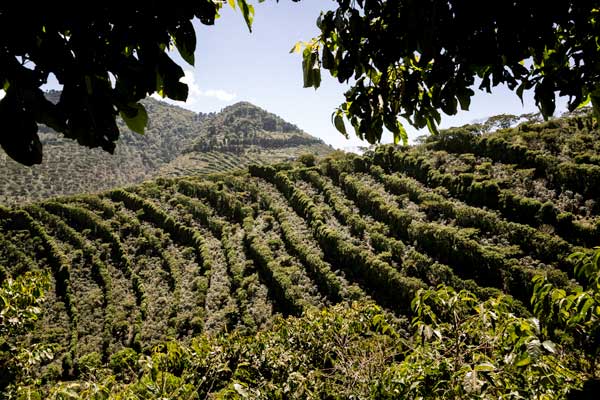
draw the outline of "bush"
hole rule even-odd
[[[76,366],[78,375],[82,377],[93,376],[103,365],[102,359],[101,355],[97,352],[92,352],[82,356],[77,360],[77,364]]]
[[[307,153],[308,154],[303,154],[298,157],[297,161],[303,164],[308,167],[312,167],[316,165],[316,158],[313,154]]]
[[[126,347],[118,351],[111,356],[108,365],[111,370],[121,379],[127,380],[135,376],[138,370],[138,354],[134,349]]]

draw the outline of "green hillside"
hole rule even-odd
[[[149,126],[143,136],[131,132],[121,120],[119,126],[121,136],[114,155],[110,156],[102,150],[85,148],[70,139],[66,139],[47,128],[41,130],[40,137],[44,147],[44,162],[40,165],[26,167],[10,159],[4,152],[0,152],[0,204],[15,204],[62,195],[94,192],[136,183],[162,175],[176,176],[193,173],[207,173],[238,168],[251,163],[264,163],[291,159],[308,152],[321,156],[332,150],[320,140],[300,131],[294,126],[248,103],[241,103],[228,107],[218,114],[199,114],[149,98],[143,101],[149,116]],[[192,150],[202,143],[222,143],[224,139],[237,143],[235,147],[213,146],[197,153]],[[247,137],[248,129],[252,130],[252,141],[235,141],[238,136]],[[57,101],[61,93],[54,91],[47,94],[50,99]],[[261,130],[255,129],[260,124]]]
[[[52,278],[42,316],[31,333],[21,338],[28,343],[52,343],[56,356],[36,371],[42,383],[83,377],[90,359],[100,364],[130,353],[147,352],[157,344],[176,339],[185,344],[202,334],[207,346],[229,360],[227,370],[202,394],[215,393],[233,382],[230,376],[246,376],[232,364],[247,335],[272,326],[276,316],[300,316],[308,312],[308,324],[335,324],[344,322],[328,314],[313,314],[316,309],[338,305],[334,313],[344,313],[346,302],[376,303],[386,311],[346,311],[363,323],[376,315],[392,320],[397,329],[411,329],[405,322],[415,315],[410,305],[418,290],[443,284],[470,291],[484,300],[503,292],[513,298],[512,313],[529,316],[534,275],[544,274],[549,282],[566,289],[576,287],[570,253],[600,243],[598,141],[600,137],[590,117],[580,116],[537,124],[527,124],[485,135],[473,134],[473,127],[455,128],[410,149],[385,145],[364,156],[334,153],[312,166],[296,162],[252,166],[236,173],[159,179],[94,195],[80,195],[31,204],[22,208],[0,209],[0,275],[3,280],[36,270],[49,270]],[[288,343],[287,338],[311,334],[276,321],[271,333],[254,343]],[[364,325],[372,337],[396,337],[371,325]],[[236,332],[230,342],[211,342],[223,332]],[[283,136],[295,131],[295,127],[275,123]],[[227,119],[234,106],[217,117]],[[210,146],[238,146],[227,141]],[[212,120],[208,126],[228,126]],[[193,351],[203,355],[202,346]]]
[[[264,164],[291,160],[302,154],[325,155],[332,151],[331,147],[326,145],[320,140],[302,131],[296,126],[285,121],[279,117],[247,102],[240,102],[223,109],[220,113],[204,120],[199,127],[197,135],[191,144],[177,158],[161,169],[161,176],[177,176],[204,173],[222,172],[245,167],[253,163]]]
[[[150,125],[145,135],[141,136],[129,131],[122,122],[118,125],[122,133],[114,155],[110,156],[102,150],[85,148],[70,139],[66,139],[47,128],[41,131],[40,138],[44,146],[44,160],[42,164],[31,167],[26,167],[13,161],[4,152],[0,152],[0,203],[15,203],[46,198],[53,196],[96,191],[129,184],[138,183],[153,176],[160,167],[174,159],[194,138],[198,120],[206,117],[150,98],[143,102],[150,117]],[[55,91],[50,98],[57,95]]]
[[[351,301],[375,302],[397,317],[411,316],[410,304],[417,290],[442,284],[469,290],[484,299],[504,291],[514,299],[516,312],[527,313],[535,275],[541,273],[559,287],[573,287],[573,261],[565,257],[582,246],[591,247],[600,242],[597,196],[600,166],[593,164],[598,133],[589,117],[576,117],[539,124],[525,124],[488,135],[473,134],[474,127],[455,128],[412,148],[382,146],[363,156],[335,153],[313,166],[293,162],[251,167],[246,171],[200,177],[164,178],[96,195],[79,195],[1,211],[0,277],[19,276],[26,271],[49,270],[53,278],[42,317],[25,341],[53,344],[56,357],[37,372],[46,380],[79,378],[84,364],[93,356],[105,362],[124,349],[145,353],[156,344],[175,339],[187,342],[194,336],[235,331],[246,334],[270,327],[275,316],[299,316],[309,310]]]

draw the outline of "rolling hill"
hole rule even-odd
[[[138,183],[151,178],[163,175],[175,176],[192,173],[205,173],[235,169],[251,163],[264,163],[287,160],[304,153],[323,155],[333,150],[320,140],[307,134],[276,116],[248,103],[239,103],[224,109],[221,113],[199,114],[149,98],[143,101],[149,115],[149,125],[144,136],[133,133],[120,120],[119,125],[121,136],[114,155],[110,155],[99,149],[84,148],[46,128],[40,128],[40,137],[44,147],[44,160],[42,164],[31,167],[25,167],[13,161],[4,152],[0,152],[0,204],[15,204],[62,195],[94,192],[120,186]],[[56,99],[60,92],[48,92],[49,99]]]
[[[219,113],[203,121],[192,143],[183,150],[181,155],[163,167],[159,174],[163,176],[176,176],[226,171],[247,166],[254,163],[263,164],[291,160],[302,154],[311,154],[322,157],[332,151],[331,147],[326,145],[320,140],[302,131],[296,126],[285,121],[279,117],[247,102],[239,102],[224,109]]]
[[[38,372],[47,382],[81,376],[82,366],[90,357],[107,362],[125,349],[144,353],[156,344],[175,339],[185,342],[198,335],[214,336],[231,331],[250,333],[271,326],[274,316],[299,316],[309,311],[347,302],[375,302],[396,318],[411,317],[410,303],[418,289],[444,284],[472,291],[483,299],[502,292],[515,298],[517,312],[527,315],[533,288],[531,278],[541,273],[560,288],[574,287],[573,261],[566,256],[575,250],[592,247],[600,243],[598,133],[590,116],[579,116],[535,124],[529,123],[481,136],[468,126],[446,131],[421,145],[408,148],[385,145],[363,156],[333,153],[314,166],[293,162],[252,166],[234,173],[158,179],[93,195],[80,195],[33,203],[20,208],[0,208],[0,277],[16,276],[35,269],[49,270],[53,278],[42,319],[23,341],[53,343],[57,356]],[[188,151],[246,151],[248,146],[276,146],[284,136],[289,139],[297,129],[278,120],[255,120],[258,131],[273,123],[279,135],[259,138],[250,131],[237,142],[228,135],[230,124],[254,111],[250,105],[229,108],[208,121],[205,129],[215,128],[218,140],[211,141],[200,135]],[[303,144],[312,139],[298,135]]]

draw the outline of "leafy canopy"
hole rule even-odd
[[[119,134],[115,119],[119,114],[133,131],[143,133],[148,117],[140,100],[155,92],[175,100],[186,100],[189,88],[179,80],[185,75],[182,68],[173,61],[167,51],[175,47],[186,62],[193,65],[196,39],[191,20],[196,16],[205,25],[213,25],[224,0],[200,0],[167,6],[162,2],[122,2],[118,4],[95,2],[78,6],[70,3],[44,2],[33,7],[27,2],[4,2],[0,7],[0,87],[7,93],[0,103],[0,119],[3,123],[0,145],[10,157],[27,166],[42,162],[42,145],[37,134],[39,122],[44,124],[87,147],[100,147],[112,154]],[[54,104],[46,99],[40,87],[46,83],[51,72],[63,87],[59,102]],[[254,12],[253,7],[244,0],[227,0],[231,7],[238,5],[250,28]]]
[[[555,110],[555,93],[569,97],[570,111],[591,101],[597,113],[600,109],[600,57],[598,17],[600,10],[595,2],[565,0],[549,6],[541,0],[493,5],[483,2],[456,0],[395,1],[379,0],[337,0],[338,7],[321,15],[317,23],[321,35],[303,46],[304,86],[317,88],[321,83],[320,71],[323,67],[341,82],[354,80],[352,88],[345,94],[346,100],[333,114],[333,122],[340,132],[347,135],[343,117],[349,120],[359,137],[374,143],[380,140],[384,126],[394,133],[395,141],[407,141],[407,133],[397,117],[402,116],[418,129],[427,126],[434,134],[441,119],[440,110],[450,115],[469,108],[476,76],[480,81],[479,88],[489,91],[503,82],[521,98],[525,90],[534,89],[536,102],[545,118]],[[183,71],[166,52],[174,46],[186,62],[193,65],[196,40],[191,20],[196,17],[204,24],[213,24],[225,0],[200,0],[170,7],[158,2],[121,2],[118,7],[103,3],[81,6],[46,3],[33,8],[26,2],[10,2],[0,7],[0,84],[7,94],[0,102],[0,117],[4,123],[0,146],[14,159],[28,166],[42,161],[42,146],[37,133],[37,124],[42,123],[89,147],[100,147],[112,153],[119,135],[115,119],[119,114],[133,131],[143,133],[148,117],[139,100],[155,92],[175,100],[187,99],[187,86],[181,82]],[[45,99],[40,87],[47,81],[51,72],[64,87],[59,103],[54,104]],[[230,6],[240,8],[250,28],[255,9],[245,0],[226,0]],[[300,43],[293,50],[303,50]]]
[[[428,127],[435,134],[441,119],[440,110],[449,115],[456,114],[458,107],[466,111],[475,92],[471,89],[479,77],[479,88],[488,92],[498,84],[505,84],[522,99],[525,90],[533,89],[536,103],[544,117],[551,116],[555,109],[555,92],[569,97],[568,107],[570,111],[591,101],[597,114],[600,110],[600,8],[595,1],[562,0],[549,6],[547,1],[539,0],[490,3],[478,1],[450,0],[337,0],[338,9],[322,13],[317,23],[321,35],[307,43],[295,45],[294,51],[303,51],[304,86],[318,88],[321,80],[320,71],[322,67],[342,83],[354,79],[353,86],[345,94],[346,100],[333,115],[334,124],[341,133],[347,135],[343,117],[348,118],[359,137],[373,143],[380,141],[383,125],[392,132],[396,141],[407,141],[407,135],[397,116],[403,117],[416,128]]]

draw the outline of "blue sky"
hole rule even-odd
[[[197,37],[196,63],[194,67],[187,65],[175,51],[172,56],[186,71],[185,81],[190,87],[190,95],[186,104],[176,103],[181,106],[199,112],[219,111],[226,106],[241,101],[248,101],[280,116],[337,148],[343,148],[364,145],[351,133],[348,141],[331,125],[331,114],[344,99],[343,94],[348,86],[337,82],[324,71],[321,87],[317,90],[302,87],[301,55],[288,52],[298,40],[307,41],[317,34],[316,21],[321,10],[335,7],[336,3],[332,0],[303,0],[297,4],[289,0],[269,0],[263,3],[254,2],[256,10],[252,34],[248,31],[241,13],[225,6],[214,26],[205,26],[195,21]],[[492,95],[477,91],[472,101],[470,110],[451,117],[443,116],[442,127],[457,126],[502,113],[518,114],[537,111],[531,94],[526,94],[524,104],[507,88],[495,88]],[[424,131],[417,132],[405,123],[411,139],[428,132]],[[558,110],[563,112],[565,101],[559,101]],[[391,141],[388,135],[383,141]],[[56,87],[54,83],[48,87]]]
[[[182,105],[197,111],[217,111],[238,101],[249,101],[272,112],[297,125],[307,132],[321,138],[335,147],[347,147],[366,144],[361,142],[351,133],[351,140],[346,140],[331,124],[331,113],[344,99],[343,94],[348,86],[339,83],[324,71],[321,87],[317,90],[302,87],[301,55],[288,53],[293,45],[300,40],[306,41],[317,34],[316,21],[322,9],[335,7],[336,3],[332,0],[304,0],[298,3],[286,0],[255,3],[255,17],[252,34],[248,32],[240,12],[224,7],[220,17],[214,26],[204,26],[196,21],[198,41],[195,67],[185,67],[191,92],[187,105]],[[442,127],[462,125],[476,120],[503,113],[519,114],[527,112],[537,111],[531,94],[525,96],[524,106],[516,95],[505,88],[498,87],[491,95],[479,91],[472,102],[470,110],[451,117],[445,116],[442,121]],[[411,138],[428,132],[417,132],[406,124]],[[564,110],[564,102],[559,102],[559,110]]]

